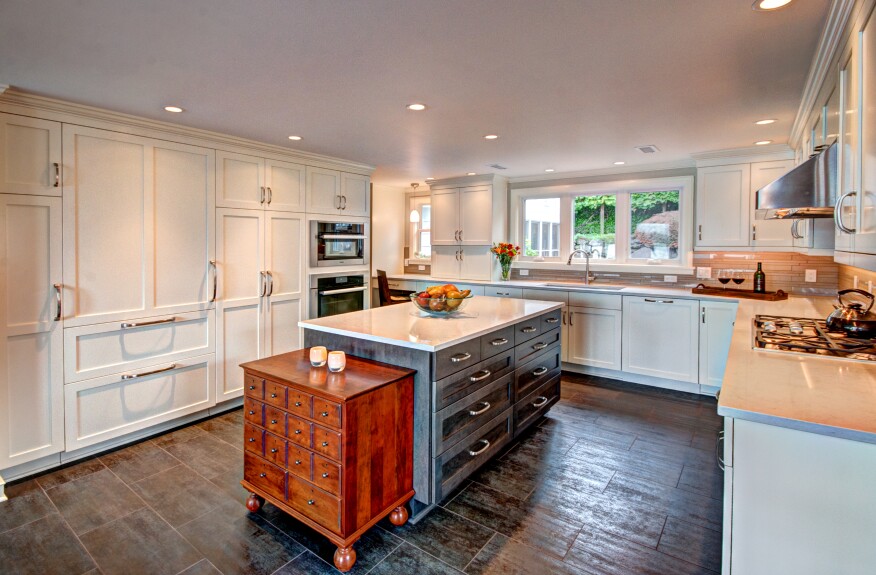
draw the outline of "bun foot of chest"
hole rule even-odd
[[[357,556],[355,551],[352,546],[346,547],[338,547],[334,554],[334,563],[338,570],[342,572],[347,572],[352,568],[356,561]]]
[[[251,493],[246,501],[246,506],[249,511],[254,513],[258,511],[263,505],[265,500],[261,497],[254,493]]]
[[[400,505],[402,506],[397,507],[391,512],[389,516],[389,520],[393,525],[398,526],[404,525],[407,522],[409,515],[405,505]]]

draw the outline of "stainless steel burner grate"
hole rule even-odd
[[[861,361],[876,361],[876,340],[849,338],[844,332],[828,332],[825,320],[762,315],[757,315],[754,319],[754,340],[753,345],[755,349],[803,354],[810,354]]]

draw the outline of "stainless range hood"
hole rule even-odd
[[[815,218],[833,218],[837,195],[837,143],[835,142],[826,149],[791,170],[776,180],[756,192],[756,219]]]

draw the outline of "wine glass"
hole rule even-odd
[[[746,270],[733,270],[732,279],[733,283],[737,285],[741,285],[745,280],[745,276]]]
[[[731,281],[732,275],[732,270],[723,269],[718,271],[717,278],[719,282],[723,285],[723,289],[726,289],[727,284]]]

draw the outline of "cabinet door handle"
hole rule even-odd
[[[462,249],[460,249],[460,261],[464,261],[464,250]]]
[[[54,164],[53,162],[54,172],[54,182],[53,187],[58,188],[60,185],[60,164],[56,162]]]
[[[209,265],[212,271],[213,276],[212,285],[212,296],[209,301],[211,302],[215,302],[217,297],[218,283],[218,273],[217,264],[216,260],[210,260]]]
[[[470,416],[476,416],[484,413],[491,408],[491,404],[485,401],[479,404],[485,406],[478,410],[470,410],[469,412]]]
[[[464,236],[463,238],[464,230],[460,230],[459,233],[459,239],[460,241],[464,241]]]
[[[459,237],[459,230],[455,230],[454,233],[454,240],[458,242],[460,238]]]
[[[537,377],[543,375],[548,372],[548,368],[544,366],[542,366],[531,372],[531,376],[532,375]]]
[[[704,306],[701,310],[701,320],[704,325],[706,322],[706,309]]]
[[[717,464],[720,470],[725,471],[725,464],[723,459],[721,456],[721,452],[723,447],[724,435],[724,430],[718,432],[716,440],[716,456]]]
[[[857,191],[851,191],[841,195],[836,201],[834,215],[834,220],[837,228],[843,232],[848,234],[852,234],[856,233],[856,229],[847,227],[842,221],[842,204],[846,198],[857,195]]]
[[[327,472],[325,472],[321,474],[322,478],[327,478],[329,477],[329,473]]]
[[[662,299],[658,300],[654,299],[644,298],[644,301],[649,303],[674,304],[674,300],[664,300]]]
[[[488,378],[492,375],[491,371],[489,369],[485,369],[477,372],[470,377],[470,382],[477,382],[482,381]]]
[[[546,321],[546,323],[553,324],[557,323],[559,320],[559,318],[548,318],[544,321]]]
[[[569,311],[568,319],[569,321],[569,326],[573,326],[573,317],[575,312],[571,311]]]
[[[489,440],[485,439],[480,439],[477,443],[483,443],[484,447],[478,450],[469,450],[469,454],[474,457],[483,453],[489,448],[491,444]]]
[[[60,321],[62,317],[62,284],[57,283],[52,285],[55,289],[56,301],[56,313],[53,321]]]
[[[459,363],[467,360],[472,357],[470,353],[466,352],[465,353],[461,353],[453,355],[450,359],[452,363]]]
[[[266,187],[267,195],[268,193],[267,200],[267,204],[270,205],[272,201],[272,190],[270,187]]]
[[[563,311],[562,314],[562,323],[563,325],[567,325],[566,316],[566,311]]]
[[[753,241],[756,240],[756,225],[752,225],[752,238],[751,238]]]
[[[532,326],[528,326],[521,329],[522,334],[523,333],[533,333],[537,331],[537,328]]]
[[[547,347],[549,343],[543,342],[539,342],[532,346],[533,350],[541,350]]]
[[[170,366],[154,370],[132,374],[124,374],[121,376],[121,380],[127,380],[139,378],[160,373],[176,369],[177,368],[176,364],[171,364]]]
[[[793,239],[802,239],[803,236],[799,233],[798,228],[800,221],[799,219],[793,219],[791,227],[791,235]]]
[[[264,270],[259,272],[260,278],[260,297],[265,297],[267,290],[267,283],[265,274]]]
[[[532,403],[532,407],[539,408],[543,406],[548,402],[548,398],[543,396],[539,396],[535,399],[538,401]]]
[[[268,291],[266,295],[268,297],[272,296],[274,283],[273,276],[271,271],[266,271],[265,273],[269,283]]]
[[[499,346],[507,344],[510,341],[506,338],[498,338],[493,340],[489,343],[493,346]]]
[[[702,225],[698,225],[698,240],[702,240]]]
[[[260,188],[260,204],[264,204],[265,202],[265,187],[263,186],[261,187]]]
[[[176,321],[175,317],[165,319],[148,321],[144,322],[125,322],[120,325],[121,329],[127,329],[161,324],[166,323],[172,323]]]

